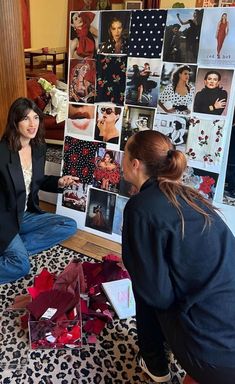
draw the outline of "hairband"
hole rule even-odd
[[[170,160],[171,159],[173,154],[174,150],[169,149],[167,152],[167,156]]]

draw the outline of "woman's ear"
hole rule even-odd
[[[136,170],[140,168],[140,161],[138,159],[134,158],[132,161],[132,162],[133,169],[137,169]]]

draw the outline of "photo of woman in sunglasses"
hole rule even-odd
[[[121,118],[122,108],[111,105],[106,104],[102,104],[97,107],[97,114],[95,134],[95,140],[107,142],[107,143],[118,144],[120,135],[121,125]]]

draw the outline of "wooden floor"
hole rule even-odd
[[[67,240],[60,244],[68,248],[78,252],[94,258],[98,260],[102,260],[102,257],[110,253],[121,256],[121,244],[105,239],[101,237],[82,230],[78,230],[76,234]],[[51,204],[44,202],[40,202],[41,208],[49,212],[55,212],[55,206]]]

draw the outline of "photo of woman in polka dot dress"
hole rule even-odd
[[[188,115],[191,113],[193,98],[194,98],[195,88],[194,84],[195,82],[196,66],[180,65],[173,64],[169,63],[165,63],[163,67],[162,72],[160,84],[160,93],[158,103],[158,113],[170,113],[175,114]]]

